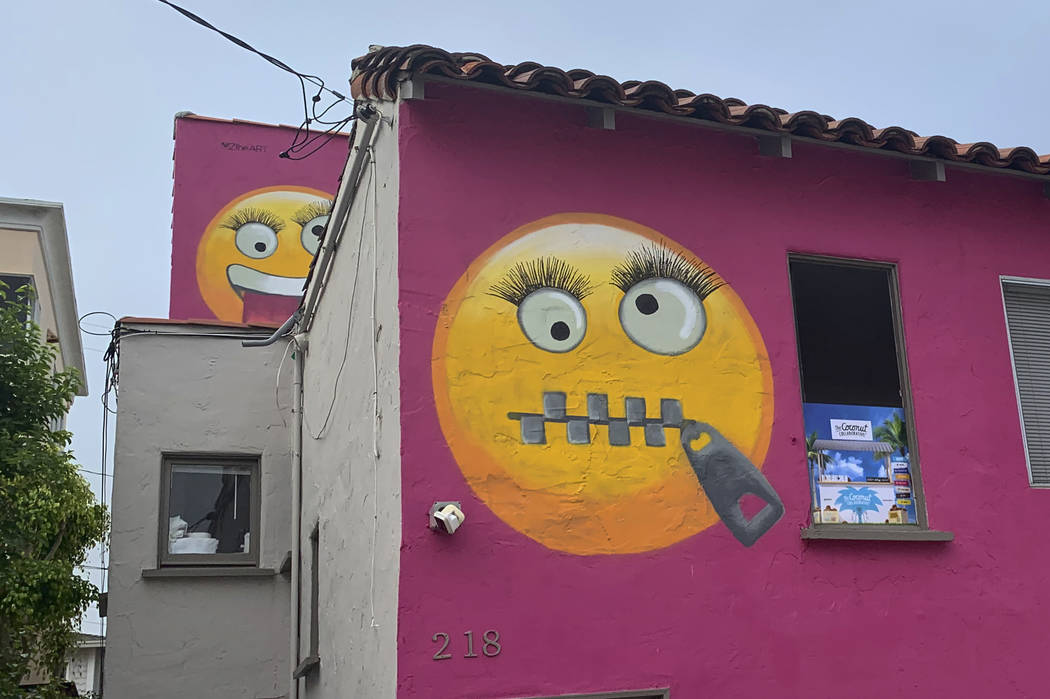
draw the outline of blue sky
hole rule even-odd
[[[925,135],[940,133],[962,141],[989,140],[1001,146],[1026,145],[1050,153],[1050,92],[1046,92],[1046,37],[1050,35],[1050,2],[885,1],[876,4],[754,0],[748,3],[646,2],[543,2],[457,6],[430,2],[362,3],[320,1],[308,5],[274,0],[184,0],[181,4],[302,71],[321,75],[339,90],[346,86],[350,59],[374,44],[428,43],[452,50],[481,52],[500,62],[535,61],[564,68],[582,67],[621,79],[656,79],[673,86],[796,110],[813,109],[838,117],[858,116],[879,126],[901,125]],[[0,65],[5,66],[0,103],[0,196],[51,200],[65,203],[80,313],[102,309],[116,315],[165,316],[167,307],[170,238],[172,119],[177,111],[278,123],[298,123],[298,81],[152,0],[4,2]],[[85,468],[99,470],[103,338],[86,337],[91,397],[77,401],[70,418],[75,450]]]

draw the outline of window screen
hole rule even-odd
[[[1050,285],[1003,281],[1003,289],[1011,351],[1031,484],[1050,487]]]

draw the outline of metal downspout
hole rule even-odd
[[[292,524],[290,630],[290,672],[289,699],[298,699],[299,680],[294,676],[300,661],[300,619],[301,611],[300,598],[301,576],[301,518],[303,396],[303,353],[307,343],[305,334],[293,337],[292,422],[291,447],[292,453]]]

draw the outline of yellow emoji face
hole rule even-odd
[[[317,249],[331,209],[331,194],[305,187],[279,186],[254,190],[234,199],[213,217],[198,245],[196,268],[198,284],[202,297],[218,319],[241,322],[246,295],[297,297],[301,295],[311,260]]]
[[[767,354],[757,327],[739,297],[710,267],[686,248],[648,228],[623,219],[595,214],[560,214],[531,223],[511,233],[480,255],[454,285],[442,308],[434,341],[432,371],[435,400],[444,437],[473,492],[508,525],[550,548],[576,554],[632,553],[662,548],[694,535],[728,516],[714,494],[722,473],[690,461],[714,438],[722,462],[729,453],[751,471],[750,482],[765,481],[759,471],[768,448],[773,414],[772,378]],[[687,426],[701,423],[712,433],[683,435]],[[698,435],[695,453],[682,448]]]

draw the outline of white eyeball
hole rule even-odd
[[[277,234],[271,227],[259,222],[248,222],[237,228],[235,236],[236,247],[246,256],[257,259],[268,257],[275,252],[278,242]]]
[[[517,315],[519,324],[527,338],[536,346],[546,351],[559,353],[570,351],[581,342],[586,332],[586,313],[579,301],[575,296],[559,289],[543,288],[531,293],[519,304]]]
[[[316,255],[319,246],[320,238],[323,233],[329,218],[328,215],[314,217],[302,227],[301,240],[303,247],[312,255]]]
[[[680,282],[665,278],[655,278],[639,282],[628,289],[620,303],[619,316],[621,324],[629,338],[638,345],[654,353],[664,355],[677,355],[687,352],[698,344],[706,329],[706,313],[701,300],[695,292]]]

